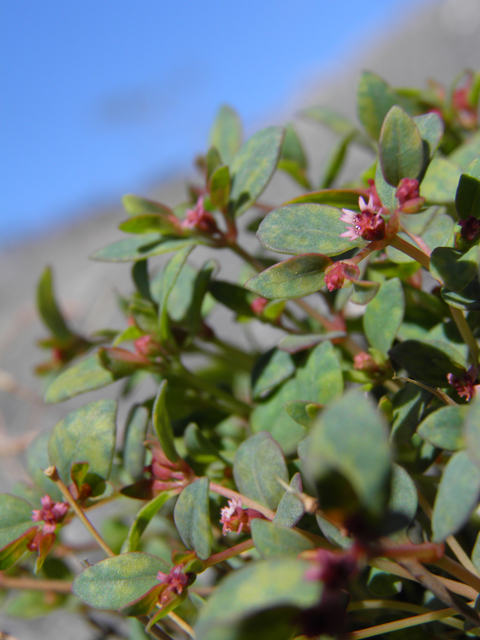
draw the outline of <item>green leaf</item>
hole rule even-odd
[[[279,158],[284,135],[284,130],[280,127],[269,127],[254,134],[238,151],[231,164],[232,189],[231,187],[229,210],[232,216],[238,216],[251,207],[266,187],[276,168]]]
[[[333,263],[329,258],[320,254],[311,253],[293,257],[270,267],[245,283],[245,287],[261,296],[269,299],[284,298],[299,298],[316,292],[323,286],[324,282],[325,269]]]
[[[376,166],[375,177],[375,186],[383,206],[392,211],[394,211],[398,206],[398,201],[396,197],[396,188],[388,183],[385,179],[383,175],[381,164],[379,161]]]
[[[315,106],[302,110],[301,114],[325,125],[340,136],[344,136],[354,132],[360,133],[353,123],[335,110],[325,106]]]
[[[135,405],[131,410],[127,419],[125,433],[125,440],[123,452],[123,459],[124,467],[133,482],[137,481],[143,478],[143,471],[145,464],[145,458],[146,452],[144,444],[148,427],[149,413],[147,409],[143,406]]]
[[[458,292],[465,288],[473,279],[477,273],[480,258],[478,246],[474,246],[469,251],[465,253],[449,247],[437,247],[432,253],[430,259],[430,272],[434,278],[438,280],[442,285],[451,290]]]
[[[282,448],[286,455],[294,453],[300,440],[305,437],[305,429],[301,427],[290,417],[284,409],[285,403],[295,400],[303,400],[309,403],[326,404],[341,394],[343,390],[343,377],[341,367],[333,347],[330,342],[326,341],[319,345],[313,350],[304,364],[298,368],[295,378],[284,383],[280,389],[272,394],[263,402],[258,404],[251,415],[251,427],[254,432],[269,431]]]
[[[362,305],[366,305],[376,296],[380,286],[379,282],[374,282],[358,280],[353,282],[353,290],[350,296],[350,301],[356,304]]]
[[[208,464],[213,461],[217,460],[221,460],[230,466],[231,463],[225,458],[221,454],[211,442],[205,436],[195,423],[190,423],[186,429],[184,435],[184,441],[187,452],[194,460],[202,464]]]
[[[261,519],[254,519],[251,524],[252,538],[257,550],[264,559],[269,559],[287,557],[292,556],[297,557],[301,552],[315,549],[314,544],[306,537],[298,531],[276,523]]]
[[[260,432],[244,441],[237,450],[233,467],[234,479],[240,493],[270,509],[275,510],[283,496],[284,490],[278,481],[277,477],[287,483],[288,479],[287,469],[284,457],[280,447],[268,432]]]
[[[181,235],[181,229],[170,219],[163,215],[155,214],[152,213],[128,218],[119,225],[119,229],[124,232],[134,234],[164,234]],[[173,213],[169,214],[173,216]]]
[[[311,203],[335,206],[339,208],[356,207],[358,206],[359,197],[366,195],[363,189],[324,189],[320,191],[310,192],[296,197],[284,203],[284,205]]]
[[[414,116],[413,118],[422,138],[428,146],[428,154],[431,160],[432,159],[440,144],[444,131],[444,125],[443,121],[437,113],[427,113],[422,115]]]
[[[470,216],[480,219],[480,157],[472,161],[461,175],[457,190],[455,199],[456,207],[459,218],[466,219]]]
[[[108,558],[88,567],[75,578],[72,587],[73,593],[92,608],[103,610],[119,610],[128,607],[145,596],[151,590],[156,588],[160,591],[161,585],[157,577],[157,572],[168,573],[171,568],[162,560],[152,555],[138,552],[123,554]],[[145,613],[152,609],[156,602],[152,602]]]
[[[67,342],[72,339],[74,335],[69,328],[60,310],[55,297],[53,286],[53,277],[51,268],[47,267],[43,272],[37,286],[37,307],[43,321],[57,339],[63,342]]]
[[[252,384],[253,398],[256,399],[268,393],[295,373],[295,365],[290,355],[283,351],[273,348],[263,354],[256,363],[252,371]]]
[[[305,509],[300,499],[293,493],[286,490],[278,505],[273,522],[276,524],[291,528],[297,525],[305,513]],[[303,486],[301,476],[298,471],[292,478],[289,485],[291,489],[296,492],[303,492]]]
[[[158,202],[133,195],[134,194],[127,194],[122,198],[122,202],[127,213],[132,216],[145,216],[149,215],[166,216],[173,215],[173,210],[169,207]]]
[[[48,453],[48,442],[50,437],[50,433],[43,433],[30,442],[26,450],[26,463],[29,476],[43,497],[46,493],[55,501],[59,502],[63,501],[63,497],[60,491],[53,481],[44,474],[44,470],[48,468],[50,464]],[[38,497],[36,502],[40,509],[40,502]]]
[[[420,425],[417,430],[418,435],[423,439],[429,442],[435,447],[449,451],[456,451],[463,448],[465,443],[462,433],[462,429],[463,423],[467,409],[465,405],[443,406],[427,416]]]
[[[345,332],[340,331],[336,332],[331,332],[323,334],[310,334],[288,335],[282,338],[278,345],[278,349],[286,352],[292,354],[308,349],[322,342],[329,341],[344,337],[346,336]]]
[[[429,392],[414,384],[408,383],[394,395],[392,400],[393,416],[391,436],[391,441],[397,444],[401,444],[408,443],[415,431],[432,396]]]
[[[209,479],[205,477],[197,480],[183,489],[176,503],[174,511],[174,518],[176,527],[181,538],[186,547],[195,551],[198,557],[203,560],[208,559],[211,553],[212,537],[210,520],[209,499]]]
[[[358,88],[357,99],[358,116],[361,123],[369,135],[375,139],[379,138],[382,125],[387,114],[392,107],[400,102],[398,97],[391,87],[382,79],[377,75],[370,72],[364,72],[361,77]]]
[[[317,404],[306,401],[293,400],[285,403],[283,407],[290,417],[298,423],[308,429],[312,427],[315,421],[315,418],[322,405]],[[316,408],[317,411],[312,412],[312,407]]]
[[[223,105],[219,110],[212,128],[209,139],[210,145],[217,149],[224,163],[230,165],[242,142],[243,135],[240,119],[236,111],[227,105]]]
[[[464,435],[466,442],[468,452],[470,456],[476,463],[480,465],[480,424],[479,420],[480,412],[480,401],[477,396],[470,405],[466,414],[464,429]]]
[[[417,489],[413,480],[404,468],[397,464],[393,464],[392,471],[390,497],[387,505],[388,511],[401,517],[401,523],[402,531],[412,522],[416,514],[418,506],[418,502]]]
[[[13,565],[27,550],[27,544],[33,537],[37,529],[36,523],[32,522],[32,506],[26,501],[18,497],[4,493],[0,493],[0,570],[4,570]]]
[[[145,504],[138,512],[129,530],[127,537],[124,542],[122,548],[122,553],[132,552],[137,550],[142,535],[153,518],[164,504],[172,497],[177,494],[177,491],[164,491]]]
[[[383,283],[374,299],[368,305],[364,316],[363,323],[365,334],[371,346],[384,353],[388,351],[394,340],[402,323],[405,310],[405,302],[403,290],[401,282],[399,278],[393,278]]]
[[[455,535],[466,523],[477,506],[480,492],[480,470],[469,458],[465,451],[459,451],[450,458],[444,470],[437,493],[433,509],[432,523],[433,541],[441,542],[451,535]]]
[[[279,162],[278,168],[284,170],[296,180],[299,184],[308,189],[310,186],[306,172],[307,166],[307,161],[302,144],[295,130],[291,124],[288,124],[285,129],[285,135],[281,151],[281,158]]]
[[[298,616],[298,609],[308,609],[317,604],[320,598],[322,587],[318,581],[305,581],[304,576],[309,566],[309,562],[288,558],[254,562],[243,569],[232,572],[220,583],[219,587],[202,608],[196,628],[197,640],[273,640],[287,640],[300,632],[294,621]],[[266,630],[261,623],[242,632],[243,625],[247,625],[249,617],[266,611],[275,612]]]
[[[346,231],[346,224],[340,220],[341,212],[338,208],[325,205],[311,204],[294,204],[281,207],[270,212],[261,223],[257,233],[258,240],[266,248],[281,253],[293,254],[312,253],[319,253],[329,256],[334,256],[356,247],[359,244],[339,236]]]
[[[162,448],[166,456],[170,461],[175,462],[178,460],[178,454],[175,447],[173,431],[166,407],[166,402],[167,380],[163,380],[160,385],[153,407],[152,416],[153,427]]]
[[[217,168],[210,177],[208,184],[209,191],[212,204],[221,211],[223,211],[227,207],[230,193],[230,173],[228,167],[224,165]]]
[[[117,404],[115,400],[100,400],[83,406],[71,412],[54,427],[49,443],[49,456],[51,464],[55,466],[61,479],[68,486],[71,481],[71,465],[78,462],[87,462],[89,466],[86,481],[92,488],[101,482],[109,479],[115,447],[115,441],[116,427],[115,423]]]
[[[307,468],[319,491],[320,502],[323,508],[339,508],[338,497],[331,494],[331,487],[325,479],[330,471],[339,473],[346,478],[363,506],[374,516],[381,516],[386,506],[389,493],[391,466],[391,457],[387,427],[382,417],[368,400],[358,390],[345,395],[330,406],[323,410],[317,423],[312,432],[312,438],[307,457]]]
[[[168,262],[163,271],[161,292],[159,301],[160,305],[159,318],[159,332],[161,340],[166,342],[173,341],[169,320],[168,311],[168,299],[183,267],[194,246],[187,246],[177,252]]]
[[[306,189],[311,188],[310,183],[307,176],[306,170],[300,167],[297,163],[292,160],[280,159],[278,163],[278,169],[284,171],[289,175],[299,184]]]
[[[212,282],[211,282],[209,291],[216,300],[226,306],[238,315],[248,317],[256,317],[250,306],[253,297],[251,293],[244,288],[225,281],[217,280]]]
[[[480,155],[480,131],[478,131],[470,137],[466,142],[458,147],[450,154],[449,159],[457,165],[463,170],[476,158]]]
[[[371,567],[367,585],[369,590],[372,595],[382,598],[387,598],[399,594],[402,588],[402,583],[399,577],[388,573],[374,567]]]
[[[157,233],[143,234],[145,235],[136,236],[112,243],[95,252],[90,258],[97,261],[110,262],[132,262],[146,259],[150,257],[166,253],[178,251],[186,247],[192,247],[197,244],[201,244],[202,240],[198,237],[173,238],[168,236],[161,236]]]
[[[458,184],[461,174],[461,169],[449,159],[440,156],[436,156],[429,165],[421,185],[420,195],[426,198],[427,202],[431,204],[447,204],[455,201],[455,196]]]
[[[356,132],[351,132],[340,139],[332,149],[326,162],[325,168],[319,185],[321,189],[326,189],[330,187],[337,177],[344,164],[348,148],[353,140],[355,140],[357,136]]]
[[[380,159],[383,175],[388,183],[396,187],[403,178],[418,178],[424,164],[424,155],[423,142],[419,131],[414,121],[405,112],[400,106],[393,106],[387,114],[383,123],[380,136],[379,149]]]
[[[456,308],[464,310],[480,310],[480,286],[478,278],[474,278],[461,292],[454,292],[444,288],[441,289],[441,297],[446,303]]]
[[[406,370],[410,377],[423,382],[430,386],[443,388],[448,386],[447,374],[452,373],[458,376],[463,375],[464,370],[459,364],[462,360],[461,354],[454,358],[451,351],[447,353],[445,343],[434,341],[428,343],[417,340],[406,340],[392,347],[388,352],[392,360],[402,368]]]
[[[80,361],[60,373],[50,385],[47,389],[44,399],[46,403],[57,403],[66,400],[82,393],[95,390],[106,386],[114,382],[115,378],[113,374],[102,366],[101,362],[96,353]]]

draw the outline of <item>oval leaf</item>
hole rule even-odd
[[[262,354],[252,370],[252,383],[253,397],[256,399],[266,394],[290,377],[295,373],[295,365],[290,355],[284,351],[274,348]]]
[[[212,538],[210,519],[209,500],[208,492],[209,490],[209,482],[208,478],[200,478],[183,489],[175,505],[174,514],[175,524],[182,540],[186,547],[195,551],[199,558],[205,560],[209,558],[211,550]]]
[[[294,204],[281,207],[270,212],[260,224],[257,234],[260,243],[266,248],[276,252],[290,254],[319,253],[329,256],[334,256],[356,247],[358,244],[340,236],[347,228],[344,222],[340,221],[341,210],[331,206],[314,204]]]
[[[396,187],[403,178],[418,178],[424,164],[424,155],[423,142],[419,131],[413,119],[408,116],[400,106],[393,106],[387,114],[382,126],[379,147],[380,161],[383,174],[387,182]]]
[[[224,163],[230,165],[242,142],[242,127],[240,119],[236,111],[227,105],[222,105],[219,110],[210,133],[209,141],[211,146],[217,149]]]
[[[269,299],[282,298],[299,298],[318,291],[324,284],[325,269],[333,263],[329,258],[320,254],[313,253],[296,256],[272,266],[245,283],[245,287],[261,296]]]
[[[459,405],[442,407],[430,414],[420,425],[417,430],[418,435],[423,439],[429,442],[434,446],[438,448],[450,451],[456,451],[464,447],[464,441],[462,433],[462,428],[467,408],[466,406]]]
[[[175,448],[173,430],[167,411],[166,402],[167,380],[163,380],[160,385],[159,390],[154,403],[152,414],[153,427],[162,448],[166,456],[170,461],[175,462],[178,460],[178,454]]]
[[[469,458],[465,451],[459,451],[452,456],[444,469],[433,508],[432,525],[433,538],[435,542],[442,542],[448,537],[457,533],[466,523],[477,506],[480,494],[480,470]]]
[[[480,398],[477,396],[474,401],[470,404],[465,418],[464,429],[464,435],[467,445],[469,455],[480,465]]]
[[[115,426],[117,403],[113,400],[101,400],[86,405],[70,413],[54,427],[49,443],[49,453],[50,463],[55,466],[62,481],[68,486],[71,481],[71,468],[74,463],[87,462],[89,466],[85,481],[93,488],[101,482],[108,480],[111,468],[115,447],[116,424]]]
[[[157,575],[158,572],[169,573],[170,569],[169,565],[159,558],[152,555],[138,552],[132,552],[109,558],[88,567],[75,578],[72,587],[72,592],[92,608],[103,610],[118,610],[130,605],[144,596],[153,588],[160,585]]]
[[[305,513],[305,509],[302,502],[295,494],[289,491],[285,491],[284,495],[280,501],[273,522],[286,527],[294,527],[301,519]],[[302,492],[303,488],[301,476],[298,471],[292,478],[289,486],[296,492]]]
[[[475,246],[465,253],[449,247],[437,247],[432,253],[430,259],[430,273],[444,286],[448,289],[453,291],[458,292],[465,288],[473,279],[477,274],[479,259],[479,248]]]
[[[480,219],[480,158],[475,158],[467,167],[461,175],[456,194],[455,201],[458,215],[462,219],[466,219],[470,216]]]
[[[128,535],[123,544],[122,549],[122,553],[132,552],[137,550],[141,537],[148,525],[159,510],[170,498],[178,493],[175,491],[164,491],[158,495],[142,507],[136,516],[129,530]]]
[[[15,496],[9,494],[1,493],[0,496],[0,549],[2,549],[15,540],[19,538],[29,529],[37,526],[32,520],[32,507],[27,501]]]
[[[371,346],[384,353],[389,350],[398,332],[402,323],[405,309],[405,300],[402,286],[399,278],[392,278],[381,285],[376,296],[368,305],[364,316],[363,323],[366,336]]]
[[[279,159],[284,133],[283,127],[271,127],[262,130],[253,135],[240,149],[235,156],[231,164],[231,176],[232,182],[229,206],[230,214],[237,216],[246,211],[257,199],[266,187],[276,168]]]
[[[102,366],[101,362],[97,354],[95,354],[84,359],[63,371],[58,376],[48,388],[44,398],[46,403],[55,403],[63,401],[83,393],[104,387],[114,382],[115,378],[113,374]]]
[[[314,549],[313,543],[298,531],[263,519],[254,519],[251,526],[252,536],[255,547],[262,557],[266,559],[293,556],[298,556],[301,552]]]
[[[233,470],[235,482],[241,494],[275,511],[285,491],[278,481],[277,477],[288,483],[288,475],[285,460],[280,447],[268,432],[260,432],[244,441],[236,451]]]
[[[61,341],[67,342],[75,336],[70,330],[60,310],[55,297],[53,286],[53,277],[51,268],[47,267],[40,278],[37,287],[37,307],[43,321],[57,339]]]
[[[145,464],[145,459],[146,451],[144,443],[147,431],[149,418],[149,412],[144,406],[134,406],[128,416],[125,434],[125,441],[123,453],[123,459],[124,467],[133,482],[143,479],[143,471]]]

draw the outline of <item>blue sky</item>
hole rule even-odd
[[[151,0],[19,0],[3,3],[0,19],[0,58],[2,62],[1,205],[0,247],[69,220],[92,206],[115,202],[125,192],[141,192],[147,185],[189,168],[193,156],[204,149],[210,125],[219,104],[227,101],[240,111],[248,132],[299,88],[302,79],[325,71],[357,46],[365,46],[376,27],[387,27],[405,13],[406,0],[306,0],[288,3],[281,0],[212,0],[208,2]]]

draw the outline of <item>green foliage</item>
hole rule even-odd
[[[173,611],[195,628],[197,640],[281,640],[374,635],[382,624],[405,625],[398,611],[405,607],[405,617],[451,607],[474,624],[476,613],[445,593],[445,587],[464,597],[479,581],[454,560],[441,558],[446,540],[468,569],[465,555],[473,547],[472,562],[480,568],[478,505],[480,493],[479,272],[480,135],[478,131],[479,74],[466,72],[447,90],[432,82],[427,90],[393,87],[368,70],[361,76],[357,94],[360,128],[330,109],[314,105],[302,114],[330,129],[337,139],[316,180],[307,161],[313,151],[299,136],[296,123],[260,130],[244,142],[239,116],[227,105],[218,111],[206,149],[197,159],[198,176],[189,184],[188,201],[172,207],[131,194],[123,199],[128,218],[119,225],[126,237],[94,253],[93,260],[131,263],[132,292],[117,297],[125,320],[83,338],[74,331],[74,318],[66,320],[54,295],[52,269],[43,271],[37,290],[38,311],[49,335],[39,343],[52,357],[37,372],[47,374],[46,402],[59,402],[112,385],[109,400],[94,396],[89,403],[70,411],[51,431],[31,440],[24,457],[30,479],[0,497],[0,565],[2,584],[29,587],[9,602],[6,611],[25,616],[43,615],[68,603],[69,582],[84,605],[135,617],[130,638],[169,637],[164,617]],[[61,561],[69,540],[62,532],[79,518],[109,557],[100,562],[88,545],[77,554],[86,569]],[[352,144],[373,154],[357,179],[343,183],[341,169]],[[257,217],[245,227],[259,237],[254,256],[246,250],[237,217],[256,208]],[[442,640],[450,637],[449,624],[463,624],[452,616],[417,628]],[[277,169],[286,174],[285,189],[263,201],[262,194]],[[89,525],[90,508],[109,499],[119,507],[99,511],[100,527]],[[204,598],[188,589],[204,569],[208,592]],[[31,570],[49,583],[36,592],[26,574]],[[233,253],[246,264],[236,275],[229,260]],[[262,251],[261,247],[290,256],[284,261]],[[116,435],[117,403],[120,410],[122,438]],[[75,512],[59,502],[76,500]]]

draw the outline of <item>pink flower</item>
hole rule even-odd
[[[379,368],[377,364],[374,360],[371,355],[366,352],[361,352],[354,356],[354,369],[359,370],[363,370],[372,373],[376,372]]]
[[[325,283],[329,291],[331,291],[342,288],[345,284],[345,280],[355,280],[359,275],[360,271],[357,265],[350,261],[337,261],[326,269],[325,274]]]
[[[44,521],[43,532],[48,534],[54,532],[58,523],[62,521],[68,510],[69,506],[67,503],[59,502],[53,502],[50,496],[46,495],[41,498],[42,510],[32,510],[32,521],[37,522]]]
[[[161,355],[162,348],[160,344],[153,340],[152,336],[148,335],[144,335],[134,341],[135,351],[139,354],[147,358],[151,357],[155,357]]]
[[[243,531],[245,533],[250,532],[250,524],[252,519],[265,517],[261,513],[253,509],[242,509],[242,504],[241,499],[233,498],[228,500],[228,506],[222,508],[220,521],[223,525],[222,533],[225,535],[230,531],[239,534]]]
[[[343,214],[339,219],[351,226],[343,233],[339,237],[345,237],[351,240],[355,240],[360,237],[370,242],[385,239],[385,222],[382,216],[383,211],[383,207],[378,207],[375,203],[373,193],[370,193],[368,205],[362,197],[359,198],[359,202],[360,214],[347,209],[342,209]]]
[[[451,373],[447,374],[447,381],[455,390],[460,397],[465,397],[468,402],[477,395],[480,385],[476,385],[474,384],[478,377],[480,369],[477,367],[472,366],[469,370],[465,372],[461,378],[458,377]]]
[[[157,576],[158,580],[167,586],[161,593],[160,602],[162,605],[169,601],[173,597],[181,595],[188,582],[188,577],[182,570],[184,565],[177,565],[172,568],[168,574],[158,571]]]
[[[185,219],[182,221],[181,226],[188,229],[194,229],[211,234],[219,232],[216,222],[211,213],[205,210],[204,205],[204,196],[200,196],[194,208],[187,210]]]

